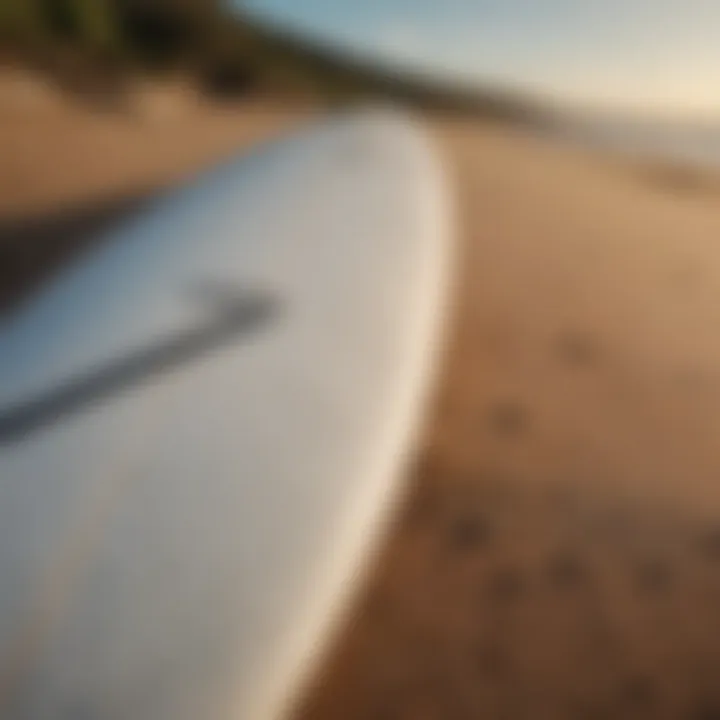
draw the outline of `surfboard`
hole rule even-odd
[[[442,166],[423,128],[394,110],[372,109],[327,118],[203,175],[102,239],[94,252],[68,267],[0,327],[0,716],[26,719],[179,720],[283,717],[309,678],[363,577],[402,487],[402,470],[413,447],[438,358],[450,276],[452,213]]]

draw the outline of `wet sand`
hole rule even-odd
[[[384,549],[379,568],[318,683],[297,715],[303,719],[612,718],[720,719],[720,355],[720,195],[695,185],[674,187],[661,176],[644,173],[508,129],[447,119],[431,121],[456,184],[462,231],[452,334],[426,437],[410,477],[408,502]],[[187,176],[194,168],[248,142],[243,110],[236,110],[221,140],[197,117],[174,135],[158,131],[143,151],[127,159],[124,173],[84,185],[67,155],[67,183],[46,179],[49,205],[93,203],[99,195],[129,197]],[[17,193],[9,209],[37,212],[44,196],[35,186],[22,201]],[[263,122],[253,139],[297,118],[278,112],[277,125]]]

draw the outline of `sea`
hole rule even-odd
[[[656,120],[596,117],[571,118],[566,119],[555,128],[563,140],[642,159],[662,160],[683,165],[690,165],[704,169],[720,171],[720,123]]]

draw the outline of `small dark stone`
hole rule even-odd
[[[642,675],[638,675],[630,678],[625,682],[621,688],[620,695],[621,702],[635,708],[646,706],[652,703],[655,698],[655,687],[652,678]]]
[[[418,482],[418,486],[412,495],[405,509],[405,520],[409,525],[414,527],[427,525],[436,521],[441,506],[442,494],[437,484],[429,481]]]
[[[640,590],[652,593],[658,593],[664,591],[671,585],[673,577],[672,570],[669,564],[665,561],[661,559],[655,559],[644,562],[636,568],[636,581]]]
[[[700,551],[708,558],[715,561],[720,561],[720,527],[716,527],[709,530],[700,540]]]
[[[579,366],[588,366],[592,364],[596,361],[599,354],[599,349],[595,340],[590,334],[579,331],[568,331],[559,336],[556,342],[557,351],[561,358],[568,364]]]
[[[720,704],[716,703],[702,703],[689,713],[689,720],[720,720]]]
[[[526,590],[524,579],[520,570],[510,567],[496,569],[489,579],[488,590],[491,599],[496,602],[502,604],[507,604],[512,603],[520,599]]]
[[[512,401],[503,401],[497,403],[490,408],[489,415],[489,421],[492,428],[495,433],[504,437],[517,437],[525,431],[528,423],[528,415],[526,409],[519,403]]]
[[[495,677],[504,673],[508,669],[509,661],[506,652],[496,644],[490,644],[478,648],[475,653],[475,657],[478,668],[482,674]]]
[[[608,720],[614,716],[607,703],[597,700],[593,701],[589,700],[578,700],[573,703],[572,712],[572,716],[577,720]]]
[[[549,578],[553,585],[560,588],[567,588],[579,585],[587,578],[587,573],[582,561],[577,555],[568,552],[566,553],[559,553],[551,558],[547,570]]]
[[[449,534],[449,538],[453,549],[463,551],[479,550],[489,542],[491,535],[491,530],[487,521],[483,516],[469,512],[461,514],[450,521]]]

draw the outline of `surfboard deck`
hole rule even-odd
[[[283,715],[314,668],[326,642],[352,596],[401,487],[403,463],[411,449],[436,364],[449,278],[452,216],[441,165],[423,130],[391,110],[374,110],[331,118],[208,173],[108,237],[96,252],[70,267],[0,327],[0,715],[25,718],[182,719],[275,718]]]

